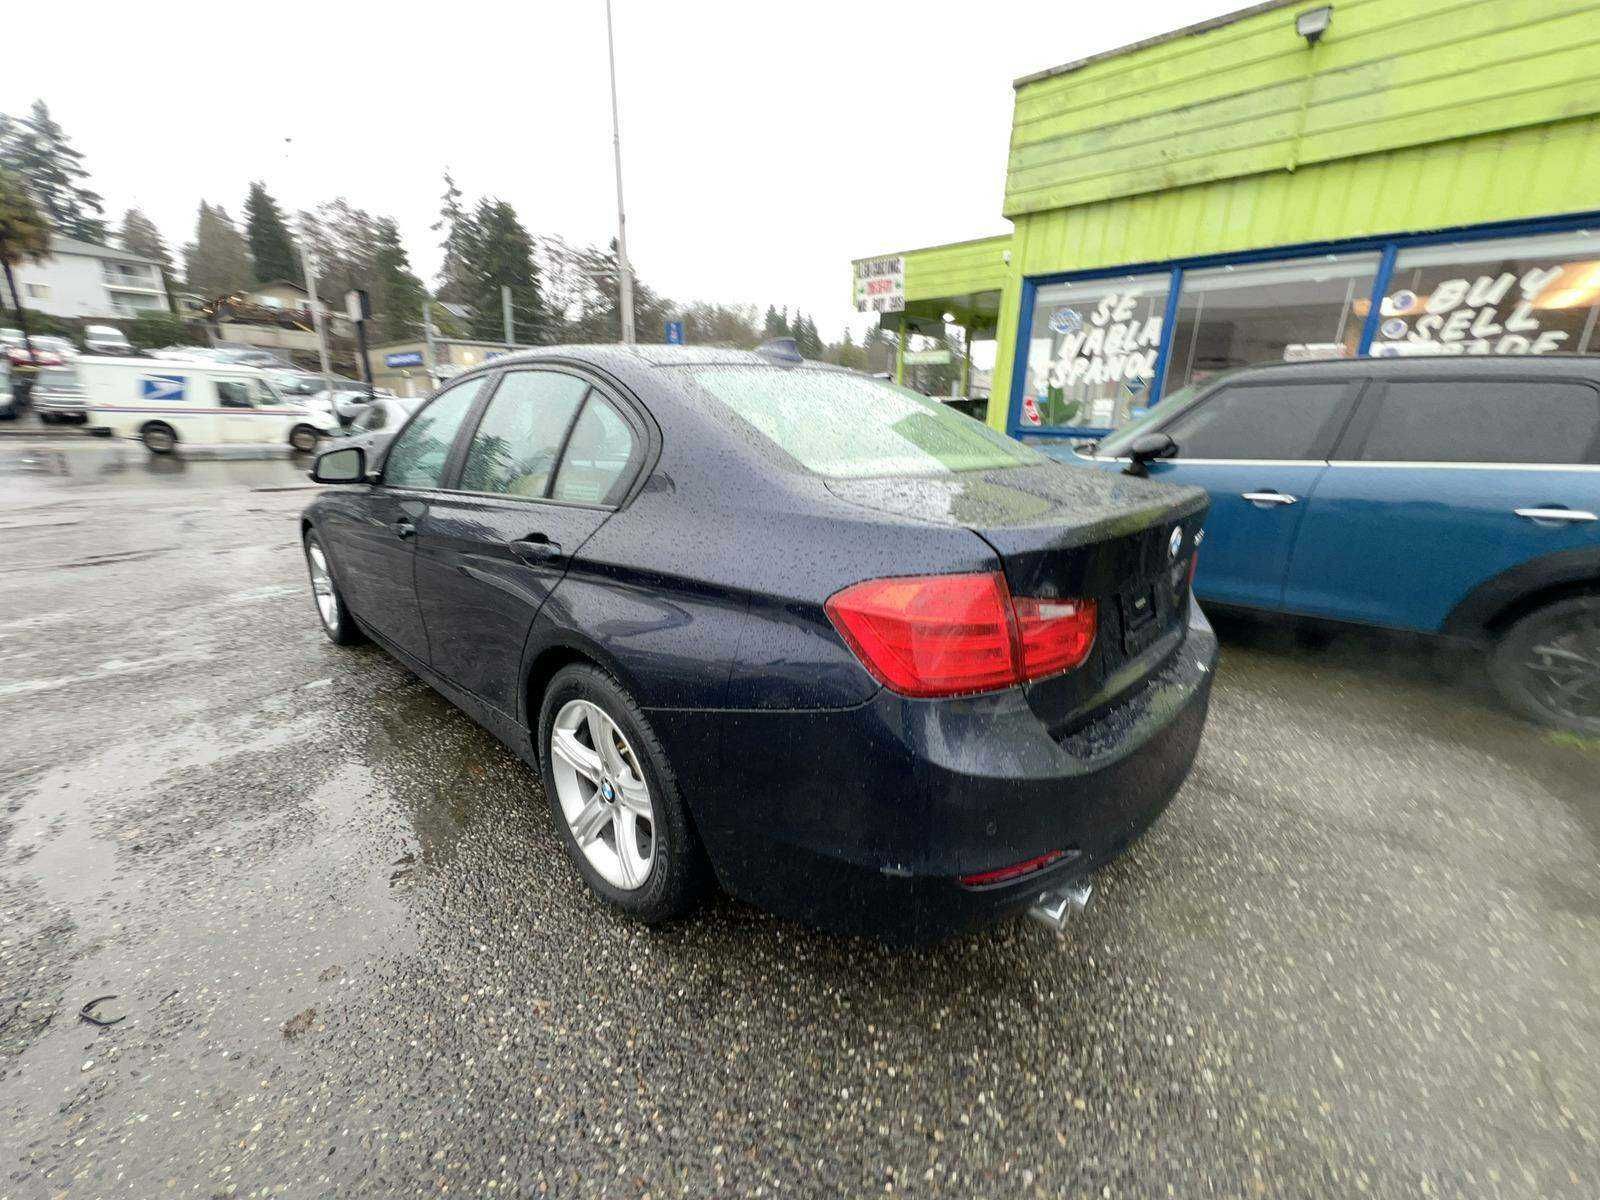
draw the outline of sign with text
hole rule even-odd
[[[681,345],[685,344],[684,322],[680,320],[670,320],[665,323],[665,340],[666,344]]]
[[[424,355],[419,351],[389,353],[385,357],[386,366],[393,368],[423,365]]]
[[[859,260],[853,264],[855,305],[859,312],[901,312],[905,306],[904,277],[904,256],[887,256],[879,258]]]

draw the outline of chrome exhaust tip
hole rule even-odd
[[[1093,894],[1093,885],[1086,881],[1042,892],[1037,902],[1029,908],[1028,915],[1058,933],[1064,931],[1072,917],[1085,911]]]

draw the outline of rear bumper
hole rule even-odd
[[[770,910],[833,931],[868,934],[896,943],[927,942],[1001,918],[1030,906],[1046,886],[1077,880],[1121,852],[1159,816],[1184,780],[1198,750],[1217,653],[1216,638],[1195,604],[1186,637],[1175,655],[1144,687],[1060,742],[1051,737],[1018,690],[954,701],[912,701],[884,691],[857,708],[835,712],[652,713],[720,880],[730,892]],[[963,887],[958,878],[1016,863],[1053,851],[1065,852],[1061,860],[1020,880],[979,888]]]

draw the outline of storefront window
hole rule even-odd
[[[1050,285],[1039,289],[1036,296],[1019,424],[1024,430],[1057,427],[1114,427],[1145,408],[1160,346],[1163,319],[1171,275],[1166,273]]]
[[[1187,271],[1183,275],[1171,355],[1163,382],[1167,396],[1190,383],[1201,382],[1223,370],[1256,363],[1353,357],[1357,352],[1379,262],[1378,253],[1317,256],[1286,261]]]
[[[1378,356],[1457,354],[1542,354],[1600,349],[1595,329],[1600,309],[1600,231],[1581,230],[1568,234],[1459,243],[1400,250],[1383,303],[1379,329],[1370,352]]]

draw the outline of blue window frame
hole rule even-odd
[[[1291,245],[1264,250],[1126,265],[1091,271],[1024,277],[1006,430],[1014,436],[1043,439],[1105,436],[1111,429],[1095,425],[1039,426],[1021,423],[1024,390],[1028,380],[1029,356],[1039,289],[1061,283],[1077,283],[1170,272],[1170,279],[1155,366],[1149,381],[1150,403],[1158,403],[1164,392],[1186,270],[1270,262],[1332,253],[1379,252],[1379,262],[1356,352],[1358,356],[1368,356],[1383,321],[1382,308],[1399,253],[1405,248],[1582,230],[1600,221],[1600,211],[1526,221],[1501,222],[1411,235],[1397,234],[1378,237]]]

